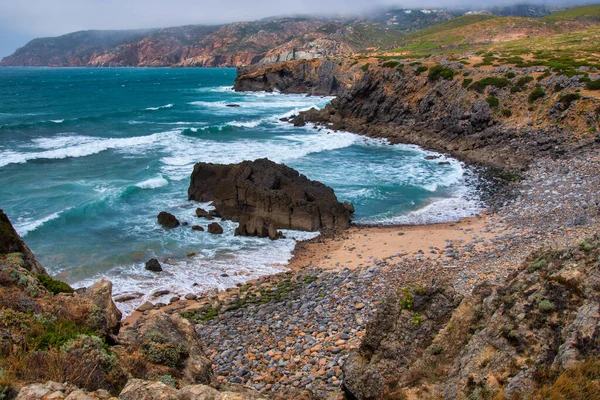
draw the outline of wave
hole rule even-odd
[[[180,180],[189,177],[189,172],[194,164],[201,161],[222,164],[236,163],[246,160],[252,160],[260,158],[267,158],[278,163],[283,163],[302,158],[310,154],[348,147],[360,140],[359,136],[351,133],[343,132],[332,133],[324,130],[310,135],[303,134],[273,137],[269,140],[259,141],[249,139],[226,142],[206,139],[202,141],[202,145],[198,147],[198,142],[192,137],[180,135],[178,140],[171,140],[165,144],[171,155],[161,159],[163,173],[173,180]]]
[[[49,120],[52,122],[58,124],[62,123],[66,120],[62,119],[57,119],[59,120]]]
[[[168,180],[166,179],[161,175],[160,176],[153,178],[151,178],[142,182],[136,184],[135,186],[142,189],[153,189],[166,186],[169,184]]]
[[[61,214],[71,209],[70,207],[65,209],[51,214],[45,217],[35,220],[28,220],[24,222],[17,222],[15,225],[15,229],[21,237],[25,237],[29,233],[37,229],[49,221],[57,219]]]
[[[83,157],[95,154],[112,149],[117,149],[130,148],[142,145],[152,144],[158,141],[164,133],[157,133],[152,135],[126,138],[102,138],[82,136],[78,135],[72,136],[60,136],[53,138],[47,138],[35,139],[35,143],[41,147],[47,149],[46,151],[28,152],[17,152],[10,150],[0,152],[0,167],[12,164],[26,163],[26,162],[37,159],[59,159]]]
[[[162,109],[170,108],[173,107],[174,104],[169,104],[165,105],[156,107],[151,107],[145,108],[145,110],[150,111],[156,111]]]

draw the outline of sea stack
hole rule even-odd
[[[201,202],[212,202],[217,211],[222,218],[241,223],[235,233],[242,236],[268,237],[274,229],[288,229],[308,231],[316,231],[322,229],[344,229],[349,227],[352,206],[338,201],[333,189],[319,182],[311,180],[293,169],[266,159],[260,159],[255,161],[245,161],[238,164],[222,165],[206,163],[197,163],[192,174],[188,195],[189,199]]]

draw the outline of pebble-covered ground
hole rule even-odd
[[[213,361],[215,373],[222,383],[239,383],[253,387],[267,397],[276,397],[286,389],[307,389],[320,398],[341,398],[342,367],[349,351],[359,345],[364,333],[364,326],[387,293],[409,285],[427,285],[434,279],[448,279],[462,293],[468,293],[473,286],[485,280],[502,279],[521,264],[531,252],[543,246],[560,247],[580,242],[599,231],[600,214],[600,156],[597,152],[572,159],[542,160],[530,169],[518,187],[518,196],[507,202],[491,215],[485,232],[471,232],[472,241],[448,242],[445,248],[430,248],[417,255],[392,254],[384,259],[370,259],[367,266],[334,272],[315,269],[263,278],[252,285],[233,290],[223,298],[208,300],[220,312],[213,318],[199,323],[196,328],[204,343],[207,354]],[[339,237],[326,240],[344,240]]]

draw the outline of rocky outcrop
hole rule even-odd
[[[311,122],[333,130],[343,130],[378,138],[386,138],[392,143],[410,143],[432,150],[449,154],[472,164],[512,171],[522,170],[539,157],[559,157],[597,144],[589,133],[600,128],[600,101],[594,97],[583,97],[567,111],[557,113],[553,107],[562,94],[556,94],[533,107],[529,106],[528,90],[511,94],[511,85],[515,85],[522,76],[529,75],[535,79],[539,74],[536,69],[515,68],[513,82],[507,80],[502,88],[491,85],[469,88],[461,74],[468,75],[471,82],[488,78],[502,78],[509,68],[501,67],[492,71],[470,68],[439,56],[418,61],[430,68],[443,66],[453,71],[453,79],[430,79],[427,74],[418,74],[416,68],[402,64],[394,68],[387,68],[378,59],[348,59],[338,63],[326,60],[298,61],[266,66],[239,67],[234,89],[241,91],[258,90],[297,93],[337,95],[325,109],[302,112],[290,121],[298,127]],[[584,86],[580,81],[558,76],[551,76],[540,81],[548,94],[558,82],[566,92],[579,90]],[[497,98],[504,109],[489,106],[487,98]]]
[[[108,337],[112,335],[117,335],[121,326],[122,313],[116,306],[112,298],[112,282],[106,280],[102,280],[79,292],[81,296],[92,301],[98,311],[96,311],[96,328],[99,329]]]
[[[174,228],[180,226],[180,222],[179,221],[174,215],[164,211],[163,211],[159,213],[157,217],[158,223],[162,226],[166,228]]]
[[[25,268],[32,272],[40,274],[47,274],[44,268],[36,259],[34,255],[18,234],[12,225],[8,217],[3,210],[0,210],[0,256],[11,253],[21,253],[25,263]]]
[[[160,272],[162,271],[162,267],[159,262],[156,258],[152,258],[145,263],[145,269],[154,272]]]
[[[597,261],[600,254],[600,241],[597,237],[580,244],[577,248],[544,251],[533,254],[521,268],[500,285],[482,284],[461,301],[450,287],[414,288],[404,289],[388,298],[368,327],[362,345],[350,355],[344,366],[344,387],[350,399],[402,398],[409,393],[417,398],[442,398],[446,399],[489,398],[502,390],[507,398],[543,398],[533,395],[544,385],[551,384],[565,371],[576,367],[582,362],[592,360],[600,354],[600,305],[596,291],[600,284],[600,268]]]
[[[211,201],[222,218],[232,220],[240,223],[235,233],[242,235],[265,237],[269,236],[269,229],[291,229],[309,231],[315,231],[321,229],[346,229],[350,223],[350,213],[347,207],[338,201],[332,189],[318,182],[310,180],[296,171],[284,165],[275,163],[266,159],[261,159],[254,161],[247,161],[237,164],[223,165],[200,163],[195,165],[188,191],[188,199],[203,202]]]
[[[177,368],[182,374],[181,381],[186,384],[210,384],[214,382],[214,377],[211,366],[211,361],[204,356],[204,350],[201,342],[191,323],[176,313],[170,314],[160,312],[151,315],[146,319],[140,322],[138,328],[134,330],[126,330],[119,335],[119,339],[130,347],[139,348],[144,356],[149,361],[159,365],[164,365]]]
[[[331,95],[336,94],[348,80],[342,69],[335,62],[326,60],[312,60],[306,61],[290,62],[267,66],[251,66],[239,67],[237,71],[238,75],[234,83],[234,89],[241,92],[250,91],[277,91],[285,93],[306,93],[312,95]]]

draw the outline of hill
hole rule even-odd
[[[509,42],[520,40],[530,41],[535,38],[544,38],[549,36],[576,32],[600,26],[600,6],[584,6],[558,12],[542,18],[502,17],[483,14],[473,14],[467,15],[423,29],[404,38],[395,52],[414,54],[460,52],[487,48],[498,43]]]
[[[0,62],[0,66],[179,66],[234,66],[266,62],[286,61],[294,59],[315,58],[346,54],[372,47],[390,46],[403,34],[380,23],[326,19],[298,18],[276,18],[250,22],[240,22],[219,26],[205,26],[195,25],[143,31],[81,31],[54,38],[35,39]]]

